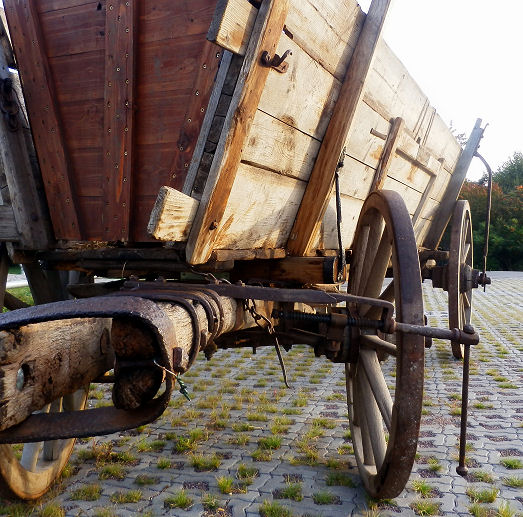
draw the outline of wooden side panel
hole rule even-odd
[[[111,241],[118,240],[129,241],[129,231],[132,175],[134,151],[133,146],[135,82],[135,46],[137,11],[137,0],[112,0],[107,7],[105,31],[105,84],[104,107],[104,136],[103,149],[104,163],[102,224],[104,240]]]
[[[75,234],[57,233],[59,237],[69,240],[128,240],[136,242],[151,241],[145,229],[159,189],[162,185],[181,186],[207,104],[215,72],[220,59],[220,49],[204,40],[217,0],[141,0],[108,2],[104,0],[37,0],[29,2],[10,0],[11,10],[31,11],[37,18],[37,28],[41,33],[41,47],[31,48],[25,18],[19,38],[22,42],[28,73],[23,69],[28,105],[43,175],[50,170],[47,157],[61,154],[49,148],[52,122],[45,111],[45,128],[34,115],[43,113],[40,88],[33,85],[50,85],[50,96],[56,109],[56,126],[62,135],[63,144],[55,146],[64,154],[70,185],[71,196],[60,186],[61,204],[48,194],[48,204],[68,222],[75,225],[74,217],[67,216],[66,198],[76,210],[81,231]],[[33,80],[37,60],[49,77]],[[133,11],[133,19],[126,25],[125,10],[129,6]],[[62,177],[53,170],[49,174],[53,183]],[[134,53],[125,51],[131,41],[137,46]],[[122,54],[128,55],[123,64],[118,62]],[[115,84],[123,84],[126,88],[115,88]],[[134,61],[134,71],[127,67]],[[122,31],[113,30],[121,25]]]
[[[60,115],[56,102],[53,77],[46,58],[44,37],[41,31],[40,22],[35,3],[16,0],[9,0],[4,3],[9,23],[10,31],[22,76],[22,80],[29,114],[34,132],[35,141],[55,236],[59,239],[75,240],[80,239],[81,235],[75,204],[74,192],[72,187],[70,163]]]

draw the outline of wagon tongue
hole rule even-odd
[[[134,428],[151,422],[158,418],[167,407],[173,388],[173,377],[168,374],[165,378],[165,389],[160,395],[135,409],[126,410],[109,407],[57,413],[34,413],[19,424],[0,431],[0,443],[20,443],[110,434]],[[46,304],[6,313],[0,317],[0,330],[12,330],[29,324],[76,318],[123,318],[139,324],[148,329],[154,337],[155,360],[162,369],[172,370],[173,368],[166,346],[174,341],[174,331],[172,323],[157,307],[152,301],[134,296],[104,296]],[[115,373],[125,367],[125,361],[121,361],[117,355],[115,361]]]

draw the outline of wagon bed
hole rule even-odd
[[[366,16],[355,1],[316,0],[280,2],[260,10],[246,0],[182,2],[144,1],[88,2],[84,0],[22,2],[9,0],[5,7],[16,53],[52,225],[55,249],[109,246],[118,241],[129,247],[143,247],[159,241],[185,243],[187,261],[194,264],[218,260],[324,254],[338,247],[336,204],[332,185],[333,171],[343,148],[345,156],[340,176],[342,239],[346,247],[351,244],[359,212],[368,193],[379,187],[400,192],[412,217],[418,245],[422,245],[436,216],[461,152],[459,144],[399,60],[379,37],[388,2],[375,2],[365,31]],[[281,56],[289,49],[286,74],[264,66],[259,57],[264,49]],[[450,194],[455,200],[462,181]]]

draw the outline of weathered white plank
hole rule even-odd
[[[258,110],[255,116],[242,156],[242,161],[259,167],[264,168],[306,181],[309,177],[319,148],[320,142],[306,134],[263,112]]]
[[[165,241],[186,241],[188,237],[196,211],[199,205],[197,200],[177,190],[167,186],[163,186],[160,190],[151,214],[148,226],[148,233],[158,240]]]
[[[283,247],[295,217],[305,186],[304,182],[264,170],[242,163],[237,174],[223,219],[223,223],[219,231],[214,248],[221,249],[278,248]]]
[[[258,11],[255,7],[250,4],[247,0],[218,0],[213,18],[207,35],[207,39],[236,54],[245,55],[245,54]]]
[[[287,124],[294,127],[307,134],[319,139],[323,139],[340,87],[340,82],[336,79],[284,33],[279,42],[277,49],[278,54],[282,55],[286,50],[291,50],[293,54],[286,59],[289,65],[286,74],[270,71],[258,108]]]

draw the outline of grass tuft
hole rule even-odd
[[[187,510],[193,505],[193,500],[183,489],[173,495],[169,497],[164,500],[164,508],[179,508]]]

